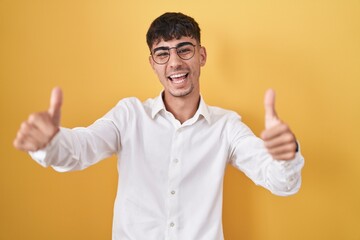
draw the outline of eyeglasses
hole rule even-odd
[[[183,43],[179,43],[176,47],[170,47],[172,48],[166,47],[159,47],[154,49],[151,53],[152,59],[153,59],[155,63],[160,64],[160,65],[165,64],[169,61],[170,57],[170,51],[171,49],[175,49],[177,54],[180,58],[184,60],[188,60],[192,58],[194,56],[195,52],[195,45],[190,42],[181,42]]]

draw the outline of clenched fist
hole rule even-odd
[[[281,160],[290,160],[294,158],[296,153],[297,147],[296,139],[293,133],[287,124],[281,121],[278,116],[275,110],[275,92],[270,88],[265,94],[264,107],[265,105],[265,129],[262,133],[261,136],[265,143],[267,149],[274,159]]]
[[[50,106],[48,110],[43,112],[33,113],[29,116],[27,120],[22,123],[15,139],[13,143],[14,147],[20,150],[27,151],[35,151],[43,148],[47,146],[54,136],[58,133],[60,124],[61,113],[62,99],[62,90],[57,87],[52,90],[50,101]]]

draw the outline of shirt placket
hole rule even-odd
[[[178,234],[180,226],[179,211],[179,187],[181,175],[181,171],[182,159],[180,150],[182,145],[181,142],[183,137],[182,135],[183,127],[178,127],[175,132],[173,138],[171,149],[169,169],[168,174],[169,178],[168,179],[167,196],[168,204],[167,229],[166,240],[178,240]]]

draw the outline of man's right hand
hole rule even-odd
[[[50,102],[50,106],[48,110],[43,112],[34,113],[29,116],[27,120],[22,123],[15,139],[13,143],[14,147],[20,150],[27,151],[35,151],[43,148],[47,146],[55,135],[59,132],[60,128],[61,109],[63,97],[62,94],[62,90],[57,87],[52,90]]]

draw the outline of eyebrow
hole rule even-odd
[[[182,42],[178,44],[174,47],[169,48],[171,47],[163,47],[165,46],[155,48],[154,50],[153,48],[153,53],[157,52],[155,51],[164,50],[169,50],[169,49],[181,47],[187,45],[194,45],[193,43],[189,42]]]

